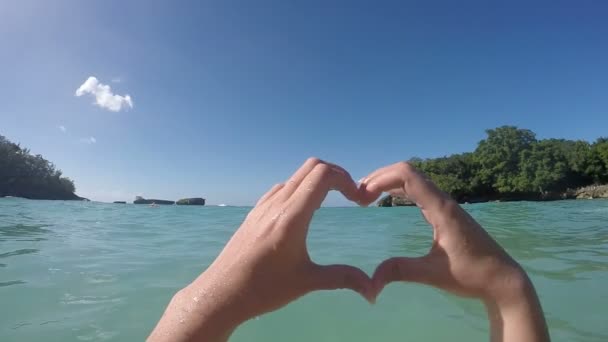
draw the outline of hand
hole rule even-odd
[[[311,157],[285,184],[278,184],[261,198],[211,266],[189,286],[176,295],[149,340],[195,340],[214,341],[225,340],[236,326],[244,321],[269,311],[275,310],[312,291],[346,288],[357,292],[370,301],[374,298],[371,280],[361,269],[345,265],[320,266],[312,261],[307,250],[306,241],[310,221],[330,190],[340,190],[348,200],[357,200],[358,188],[347,172],[339,167]],[[174,321],[179,321],[181,325],[175,325]]]
[[[378,294],[386,284],[396,281],[407,281],[427,284],[461,296],[478,298],[484,301],[490,315],[493,341],[548,341],[549,337],[540,305],[532,284],[519,264],[506,253],[474,219],[446,194],[440,191],[435,185],[407,163],[401,162],[375,171],[362,180],[360,192],[361,203],[365,205],[373,202],[384,192],[406,197],[415,202],[421,210],[423,215],[433,228],[433,243],[428,255],[413,258],[397,257],[389,259],[381,263],[374,272],[373,280],[375,290]]]

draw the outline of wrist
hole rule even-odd
[[[200,318],[204,320],[204,324],[209,326],[216,330],[231,332],[239,325],[247,320],[242,309],[238,308],[238,292],[226,286],[226,282],[214,281],[205,278],[205,273],[197,279],[179,292],[178,294],[183,300],[191,302],[192,312],[195,319]]]
[[[174,295],[169,306],[174,308],[173,312],[178,313],[173,319],[183,325],[184,340],[199,340],[215,342],[225,341],[240,324],[246,320],[243,315],[243,311],[237,307],[237,298],[229,292],[232,290],[224,286],[225,282],[221,282],[204,272],[200,277]]]
[[[533,285],[526,273],[520,265],[516,264],[515,266],[509,267],[501,272],[495,281],[491,282],[488,292],[483,299],[486,304],[492,304],[501,307],[508,307],[512,305],[516,305],[532,295],[536,296]]]
[[[509,279],[500,286],[494,296],[485,299],[484,302],[490,319],[491,341],[550,342],[548,330],[540,302],[533,285],[531,281],[521,267],[518,267],[519,271],[506,277]]]

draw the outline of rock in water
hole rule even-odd
[[[392,206],[415,206],[416,204],[412,201],[408,199],[404,198],[396,197],[392,197]]]
[[[140,196],[136,196],[136,198],[133,203],[136,204],[150,204],[167,205],[171,205],[176,203],[174,201],[155,199],[144,199],[144,198]]]
[[[593,185],[578,189],[575,194],[577,199],[589,199],[604,198],[608,198],[608,185]]]
[[[378,207],[392,207],[392,197],[391,195],[387,195],[379,200],[377,203]]]
[[[183,198],[185,199],[181,199],[176,202],[177,205],[205,205],[205,199],[203,198]]]
[[[380,207],[406,206],[413,206],[417,205],[412,201],[404,198],[397,197],[394,197],[390,195],[387,195],[379,200],[377,204]]]

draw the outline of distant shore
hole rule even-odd
[[[53,200],[76,201],[90,201],[90,199],[82,197],[79,196],[73,193],[69,193],[67,194],[56,194],[52,196],[45,196],[35,197],[15,195],[0,195],[0,198],[19,198],[33,200]]]
[[[576,189],[571,189],[558,193],[546,193],[540,194],[536,193],[530,194],[514,194],[510,196],[504,196],[469,198],[464,198],[458,202],[464,204],[495,202],[537,201],[552,201],[561,200],[584,199],[597,199],[608,198],[608,184],[602,185],[592,185],[583,187]],[[377,206],[382,207],[405,206],[415,206],[415,203],[407,199],[387,195],[383,197],[377,202]]]

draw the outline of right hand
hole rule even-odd
[[[385,191],[393,195],[405,197],[415,202],[433,229],[433,244],[428,254],[421,257],[396,257],[385,260],[377,267],[372,278],[375,292],[377,295],[387,283],[397,281],[404,281],[424,283],[461,296],[478,298],[484,301],[490,317],[491,333],[491,341],[509,341],[528,342],[549,341],[548,332],[540,304],[533,286],[522,267],[465,211],[452,199],[438,188],[410,165],[404,162],[400,162],[375,171],[361,181],[360,194],[360,204],[367,205],[373,202]]]
[[[410,165],[402,162],[377,170],[363,180],[361,188],[363,204],[368,204],[376,200],[383,191],[398,196],[403,196],[415,202],[428,222],[432,225],[434,234],[432,247],[427,255],[413,258],[395,257],[382,262],[377,268],[373,277],[375,287],[378,292],[388,283],[395,281],[409,281],[423,283],[434,286],[461,296],[489,299],[500,297],[504,294],[503,290],[524,280],[525,274],[521,268],[488,234],[477,222],[452,199],[438,188]]]

